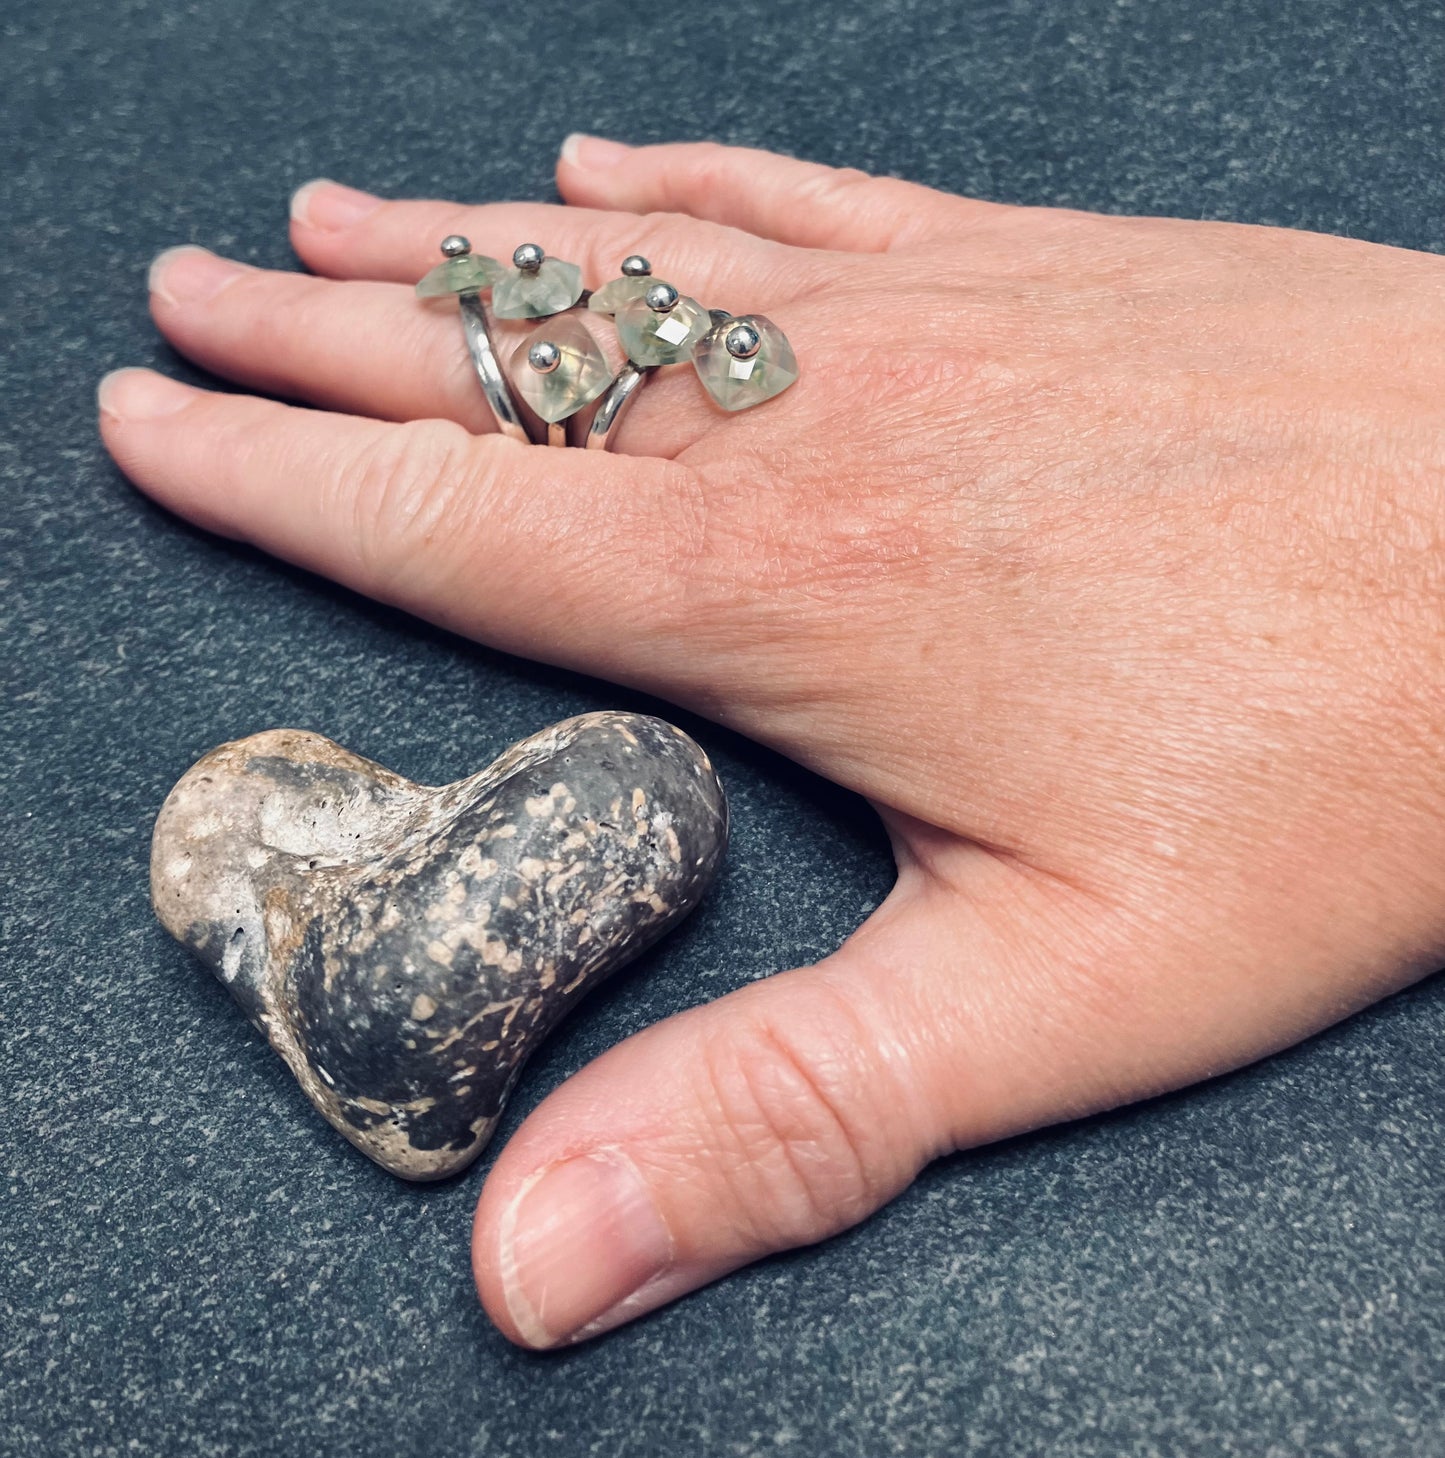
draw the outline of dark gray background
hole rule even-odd
[[[1432,249],[1442,246],[1445,11],[1409,0],[903,0],[875,5],[807,0],[681,7],[446,0],[161,4],[140,0],[8,0],[0,14],[0,403],[2,903],[0,907],[0,1450],[7,1454],[1044,1454],[1439,1455],[1445,1448],[1444,986],[1438,978],[1263,1066],[1153,1104],[940,1163],[877,1219],[824,1247],[767,1262],[605,1341],[557,1357],[521,1354],[493,1332],[472,1295],[466,1235],[484,1166],[441,1188],[409,1188],[371,1166],[325,1127],[222,991],[152,921],[145,892],[148,827],[170,783],[213,743],[272,725],[310,726],[422,780],[455,779],[546,721],[637,696],[501,658],[170,520],[130,490],[97,445],[91,391],[105,367],[150,362],[193,379],[151,331],[142,280],[154,252],[187,239],[285,267],[287,194],[318,173],[389,193],[546,197],[559,139],[574,126],[640,141],[702,135],[784,149],[1000,199],[1271,222]],[[687,928],[593,1000],[532,1066],[498,1139],[567,1074],[633,1028],[833,947],[888,890],[892,862],[862,805],[738,739],[683,718],[716,757],[732,794],[737,838],[720,890]]]

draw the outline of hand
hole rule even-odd
[[[755,736],[872,799],[892,836],[900,873],[893,894],[835,954],[659,1024],[617,1046],[545,1100],[495,1162],[476,1213],[473,1262],[486,1309],[511,1339],[543,1347],[605,1330],[772,1251],[816,1241],[867,1216],[938,1155],[1180,1086],[1263,1056],[1426,973],[1445,953],[1445,507],[1445,262],[1432,256],[1283,230],[997,206],[758,153],[693,144],[639,149],[574,138],[558,167],[565,206],[391,202],[316,183],[295,198],[292,242],[317,277],[248,269],[194,249],[163,256],[152,279],[155,320],[178,349],[217,374],[324,410],[194,390],[137,370],[109,377],[100,394],[105,443],[136,484],[184,515],[493,645],[647,689]],[[705,303],[767,314],[789,333],[804,371],[792,391],[754,411],[723,417],[686,369],[655,376],[620,429],[619,455],[526,447],[493,435],[452,311],[419,304],[409,289],[453,230],[495,256],[533,238],[602,283],[633,250]]]

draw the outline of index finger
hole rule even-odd
[[[694,474],[679,461],[523,445],[495,433],[476,437],[454,422],[428,419],[396,424],[195,389],[146,370],[123,370],[105,378],[100,389],[101,429],[106,446],[127,475],[145,492],[204,527],[235,537],[457,632],[512,652],[663,692],[686,686],[681,675],[698,653],[686,643],[694,593],[708,590],[702,492]]]

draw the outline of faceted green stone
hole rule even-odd
[[[582,292],[581,270],[577,265],[546,257],[535,274],[508,267],[493,287],[492,308],[497,317],[507,319],[540,318],[566,310],[576,303]]]
[[[575,315],[546,320],[521,341],[510,357],[508,373],[513,386],[530,407],[546,422],[553,423],[566,419],[603,393],[613,381],[613,374],[600,347]],[[545,340],[554,344],[561,355],[555,369],[543,374],[533,368],[528,357],[532,345]]]
[[[446,296],[471,291],[483,291],[494,286],[505,270],[498,261],[484,255],[469,254],[446,259],[431,269],[415,286],[417,295],[424,298]]]
[[[709,311],[694,299],[683,295],[669,312],[661,313],[652,310],[641,295],[621,306],[615,316],[619,339],[629,359],[638,365],[664,365],[680,362],[688,358],[694,346],[712,327]],[[658,283],[656,279],[638,280],[648,285]]]
[[[729,319],[711,329],[694,351],[693,362],[700,379],[718,405],[725,410],[736,411],[761,403],[787,389],[798,377],[798,365],[792,348],[783,332],[764,316],[751,315]],[[750,324],[758,333],[761,342],[757,353],[747,359],[738,359],[727,350],[726,341],[729,331],[739,323]]]
[[[626,303],[642,296],[655,280],[649,276],[621,276],[610,281],[592,294],[589,300],[589,309],[605,315],[615,315]]]

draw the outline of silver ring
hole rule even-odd
[[[780,329],[762,315],[735,316],[724,310],[708,309],[667,282],[653,277],[649,260],[634,254],[623,261],[620,276],[591,293],[583,288],[578,266],[549,257],[538,244],[523,244],[514,251],[511,268],[473,251],[467,238],[450,234],[441,244],[443,259],[415,287],[420,298],[458,297],[467,346],[486,399],[501,432],[519,441],[567,445],[567,420],[598,401],[584,441],[587,449],[609,449],[622,416],[648,378],[663,366],[690,362],[714,403],[729,412],[753,407],[781,393],[797,379],[799,369],[789,341]],[[580,307],[613,317],[627,363],[614,375],[592,333],[570,315]],[[482,293],[490,290],[496,317],[539,321],[504,364],[498,358]],[[535,431],[525,423],[518,395],[536,421]]]
[[[459,299],[464,336],[483,392],[501,433],[524,443],[531,443],[531,437],[519,414],[497,359],[485,311],[479,291],[469,290],[460,294]]]
[[[518,411],[496,353],[481,293],[494,285],[501,270],[494,260],[472,253],[470,241],[460,235],[450,235],[440,242],[444,261],[429,271],[415,287],[419,298],[458,297],[465,341],[486,400],[501,433],[526,444],[533,439]]]
[[[605,450],[609,448],[616,428],[627,407],[656,366],[639,366],[629,361],[623,367],[598,406],[587,433],[585,444],[587,449]]]

